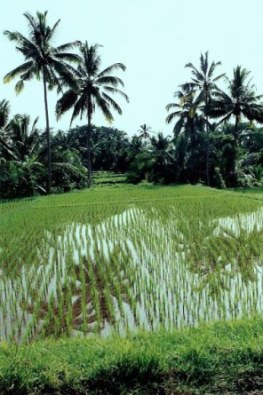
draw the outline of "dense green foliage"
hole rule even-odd
[[[128,182],[137,183],[145,179],[151,182],[164,184],[175,183],[205,183],[206,174],[205,169],[205,134],[198,131],[193,144],[184,133],[176,138],[165,137],[160,133],[145,139],[135,134],[131,139],[126,133],[110,127],[93,127],[92,138],[92,166],[94,171],[108,171],[116,173],[125,173]],[[34,133],[28,116],[16,115],[0,132],[0,197],[17,197],[34,195],[44,193],[46,189],[46,181],[45,159],[46,145],[43,132],[38,129],[36,123]],[[242,123],[240,127],[239,145],[235,151],[234,125],[229,124],[223,125],[210,135],[210,145],[214,147],[210,152],[209,166],[211,185],[220,188],[237,186],[242,187],[262,186],[263,166],[263,128],[253,125]],[[60,131],[51,136],[51,148],[53,152],[52,171],[52,192],[59,192],[82,188],[88,185],[87,178],[87,157],[86,138],[87,126],[73,128],[66,132]],[[23,132],[29,135],[33,133],[35,141],[33,147],[31,140],[24,137],[24,152],[20,153],[18,161],[13,152],[21,149],[21,135],[16,135],[13,119],[19,120],[27,119],[27,129]],[[239,159],[233,163],[235,157]]]
[[[31,124],[29,115],[16,115],[11,119],[9,115],[10,111],[7,101],[2,101],[0,104],[0,118],[3,120],[0,129],[0,197],[5,198],[27,196],[43,193],[45,193],[46,177],[45,163],[46,141],[43,132],[37,128],[37,119]],[[79,151],[68,145],[61,145],[59,139],[59,133],[51,144],[56,147],[53,154],[52,170],[53,174],[53,191],[66,191],[72,189],[85,187],[86,183],[86,170],[82,163]]]

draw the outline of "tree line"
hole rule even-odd
[[[91,123],[95,109],[99,109],[109,121],[113,121],[113,111],[122,114],[121,108],[114,96],[119,96],[128,102],[128,95],[123,91],[124,83],[115,73],[127,69],[123,63],[116,63],[102,70],[98,44],[90,45],[86,42],[74,41],[54,47],[53,42],[60,20],[50,27],[47,21],[47,13],[38,12],[35,17],[28,13],[24,14],[29,26],[28,37],[18,32],[4,31],[5,35],[16,44],[16,49],[24,56],[24,63],[7,73],[4,79],[5,84],[16,79],[15,89],[18,94],[23,90],[25,83],[35,78],[42,81],[46,123],[45,131],[38,130],[36,119],[32,123],[29,116],[18,114],[10,119],[10,104],[5,100],[0,101],[0,197],[10,197],[69,190],[76,188],[90,187],[92,183],[92,170],[108,170],[127,173],[127,181],[137,183],[144,179],[158,183],[198,182],[217,187],[231,187],[261,185],[263,169],[263,130],[260,126],[263,121],[262,95],[258,95],[250,77],[250,72],[240,66],[235,67],[231,78],[217,71],[222,62],[209,62],[208,52],[201,54],[199,67],[189,63],[185,66],[191,71],[189,81],[180,85],[174,96],[175,100],[166,107],[168,114],[165,122],[174,126],[172,137],[155,132],[145,123],[130,139],[126,133],[113,128],[96,127]],[[59,96],[55,110],[58,119],[66,112],[71,111],[71,122],[77,118],[86,118],[87,125],[52,134],[49,121],[48,89],[56,89]],[[218,85],[226,81],[226,90]]]

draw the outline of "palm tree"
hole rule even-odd
[[[30,116],[17,114],[8,123],[6,127],[6,134],[7,138],[2,147],[4,157],[6,161],[1,168],[0,181],[1,187],[6,190],[3,194],[13,194],[17,196],[32,194],[36,191],[45,192],[39,181],[42,177],[43,170],[43,166],[39,159],[40,153],[41,151],[40,132],[37,128],[37,117],[30,127]]]
[[[38,117],[34,121],[30,127],[30,116],[17,114],[13,118],[9,123],[7,130],[10,140],[12,149],[9,152],[13,158],[18,161],[23,162],[26,157],[30,157],[32,155],[39,156],[40,150],[40,131],[37,127]]]
[[[197,135],[197,128],[203,128],[203,117],[198,114],[198,103],[194,99],[194,92],[193,88],[189,87],[182,87],[182,90],[174,92],[174,96],[178,99],[178,103],[171,103],[166,106],[167,111],[173,110],[167,117],[165,121],[169,124],[177,118],[178,118],[174,126],[173,132],[176,139],[183,131],[185,133],[187,140],[191,140],[190,141],[193,146],[196,141]]]
[[[213,117],[222,117],[220,123],[228,121],[232,116],[235,120],[234,135],[235,143],[237,146],[238,142],[239,126],[241,118],[243,117],[250,121],[255,120],[262,123],[263,121],[263,105],[261,101],[263,95],[256,95],[255,90],[255,86],[251,83],[251,79],[249,79],[250,73],[247,69],[237,66],[233,71],[233,76],[232,80],[227,78],[229,94],[220,90],[215,93],[216,98],[210,111],[210,115]]]
[[[172,150],[171,141],[169,136],[164,136],[162,132],[159,132],[156,137],[154,135],[151,139],[152,152],[156,160],[156,162],[161,162],[162,164],[166,164],[173,159],[172,156]]]
[[[203,165],[204,163],[204,133],[203,133],[206,123],[202,113],[200,111],[200,105],[195,100],[195,93],[192,87],[185,88],[184,87],[179,91],[175,92],[174,96],[179,99],[177,103],[171,103],[166,106],[166,110],[171,111],[166,118],[166,121],[169,125],[175,118],[176,120],[173,130],[174,134],[175,154],[178,179],[196,182],[198,178],[203,177],[204,171]]]
[[[145,140],[151,137],[150,136],[151,127],[145,124],[141,124],[143,125],[140,125],[140,127],[138,131],[139,135],[139,136],[142,140],[145,139]]]
[[[122,80],[115,76],[111,75],[112,71],[122,69],[124,72],[126,68],[122,63],[116,63],[108,67],[100,72],[101,58],[98,54],[99,45],[90,45],[86,42],[80,45],[80,62],[75,72],[76,78],[76,86],[68,89],[58,101],[56,109],[57,115],[59,117],[73,107],[71,123],[76,117],[86,115],[88,120],[88,126],[86,134],[87,154],[88,182],[90,188],[92,181],[91,148],[92,138],[92,118],[96,108],[101,110],[107,120],[112,121],[114,120],[111,110],[111,108],[122,115],[122,110],[115,100],[111,96],[111,94],[118,94],[125,98],[128,103],[128,96],[122,90],[118,89],[119,85],[124,86]]]
[[[61,91],[63,82],[73,83],[72,74],[72,69],[68,62],[76,62],[80,58],[75,54],[67,52],[79,43],[77,41],[65,44],[57,47],[52,46],[52,42],[60,21],[59,19],[51,28],[47,23],[47,11],[43,13],[37,12],[35,17],[28,13],[23,14],[29,23],[29,34],[28,38],[18,32],[11,32],[6,30],[4,33],[10,40],[16,43],[16,49],[25,57],[25,62],[8,73],[4,78],[4,82],[9,82],[18,77],[19,79],[15,86],[16,93],[18,94],[24,89],[24,83],[33,79],[33,78],[42,79],[43,84],[46,126],[47,150],[47,193],[50,193],[51,185],[51,156],[50,137],[49,114],[48,110],[47,87],[52,88],[55,86]]]
[[[240,122],[243,117],[250,121],[256,120],[257,121],[263,123],[263,105],[261,101],[263,95],[256,95],[255,91],[255,87],[251,82],[250,73],[247,69],[237,66],[233,71],[233,80],[227,79],[229,93],[218,91],[215,94],[216,99],[214,100],[213,105],[210,110],[210,115],[213,117],[220,117],[221,119],[219,123],[225,123],[233,117],[235,121],[234,127],[228,127],[229,131],[232,132],[234,139],[234,148],[231,163],[232,163],[231,178],[230,178],[232,186],[236,186],[237,180],[237,176],[236,172],[238,155],[238,141],[240,132],[244,129],[240,127]]]
[[[151,155],[149,164],[151,164],[151,177],[152,181],[157,182],[165,182],[165,180],[169,179],[170,175],[170,169],[172,168],[174,174],[174,152],[172,143],[169,136],[164,136],[162,132],[159,132],[157,135],[150,138],[151,146],[150,153]]]
[[[10,106],[8,101],[6,100],[2,100],[0,103],[0,148],[3,147],[7,148],[8,146],[7,141],[8,137],[7,130],[9,122],[10,110]],[[1,149],[0,152],[1,154]]]
[[[0,130],[4,130],[4,129],[8,123],[9,119],[10,111],[10,106],[8,101],[6,100],[2,100],[0,103]]]
[[[209,123],[208,119],[209,115],[209,110],[211,106],[212,98],[215,91],[218,90],[217,83],[225,74],[221,74],[215,77],[214,78],[214,73],[216,69],[222,62],[212,62],[210,66],[208,56],[208,51],[206,51],[204,55],[201,53],[200,60],[200,71],[191,63],[187,63],[185,67],[190,68],[193,76],[191,82],[181,85],[185,89],[193,89],[199,93],[196,99],[196,104],[204,103],[203,110],[205,116],[206,126],[207,143],[206,152],[206,179],[207,185],[210,185],[209,168],[210,143],[209,128]]]

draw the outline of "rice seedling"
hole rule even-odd
[[[263,275],[262,265],[263,215],[262,202],[233,192],[218,191],[203,187],[168,187],[158,188],[143,186],[111,189],[106,187],[88,191],[0,204],[0,336],[3,341],[27,342],[37,337],[56,336],[87,336],[93,333],[99,333],[104,336],[116,332],[122,334],[142,328],[150,331],[164,328],[171,330],[185,326],[193,326],[203,322],[236,318],[256,312],[263,313]]]

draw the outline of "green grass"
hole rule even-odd
[[[125,174],[109,172],[107,171],[98,171],[93,173],[93,180],[96,186],[115,185],[125,184],[127,176]]]
[[[150,333],[144,332],[124,338],[116,336],[106,340],[96,336],[86,339],[75,339],[47,340],[16,348],[5,343],[0,343],[0,390],[6,394],[162,394],[214,394],[231,393],[235,394],[262,393],[263,389],[263,333],[262,329],[263,319],[257,316],[237,321],[217,323],[179,331]]]
[[[249,197],[253,199],[258,199],[263,200],[263,187],[257,187],[255,188],[251,188],[237,189],[236,192],[242,194],[244,196]]]

